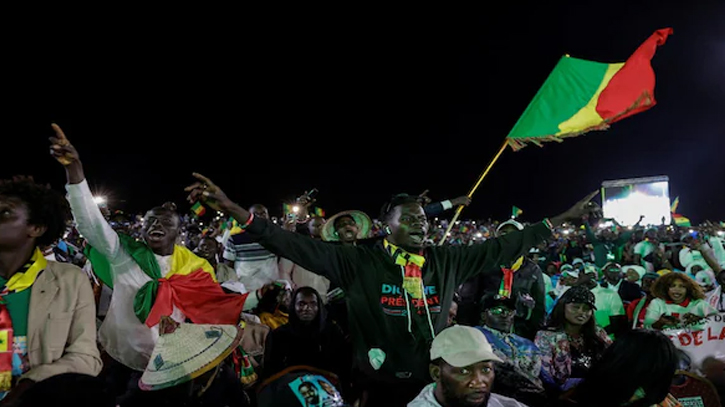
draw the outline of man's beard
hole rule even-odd
[[[470,404],[466,402],[465,398],[457,396],[454,391],[453,388],[448,386],[445,380],[441,380],[441,385],[443,394],[445,398],[449,405],[445,407],[487,407],[490,396],[490,392],[486,394],[485,399],[481,403],[474,405]]]

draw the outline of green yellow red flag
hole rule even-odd
[[[507,137],[507,141],[514,151],[520,150],[529,143],[541,146],[543,142],[555,141],[559,142],[568,137],[574,137],[595,130],[606,130],[610,124],[649,109],[656,104],[654,94],[655,76],[651,61],[658,46],[663,45],[668,37],[673,32],[671,28],[656,30],[624,63],[605,63],[575,58],[568,56],[562,57],[513,128]]]
[[[671,213],[676,213],[679,203],[679,196],[674,199],[675,200],[671,203],[671,207],[670,209]]]
[[[523,212],[523,210],[515,206],[513,206],[512,209],[512,219],[515,218],[516,218],[522,214]]]
[[[191,210],[197,217],[201,217],[202,216],[206,213],[206,209],[200,202],[196,202],[191,208]]]

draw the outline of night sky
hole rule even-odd
[[[47,154],[51,120],[59,123],[79,151],[93,189],[107,194],[115,208],[138,212],[171,200],[187,211],[182,188],[192,181],[192,170],[211,177],[241,204],[263,203],[279,215],[282,202],[317,187],[319,202],[329,215],[344,209],[363,209],[374,217],[391,193],[429,191],[434,200],[466,194],[562,54],[604,62],[622,62],[658,28],[673,27],[674,33],[652,60],[657,77],[657,107],[613,125],[608,132],[595,132],[557,144],[506,152],[475,195],[463,218],[508,218],[512,204],[524,209],[524,221],[558,214],[606,180],[644,176],[669,175],[671,196],[680,196],[680,212],[694,221],[725,218],[725,1],[697,1],[701,6],[664,7],[653,1],[623,9],[613,2],[592,2],[596,8],[569,1],[557,6],[515,3],[478,10],[293,10],[225,16],[223,12],[203,16],[189,10],[184,17],[95,22],[92,28],[60,23],[41,39],[15,44],[4,56],[3,93],[4,159],[0,165],[0,177],[26,173],[61,190],[65,179],[63,169]]]

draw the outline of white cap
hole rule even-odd
[[[511,225],[520,231],[524,229],[524,225],[519,222],[515,220],[511,219],[504,222],[503,222],[497,227],[496,232],[500,231],[503,227]]]
[[[455,367],[465,367],[483,361],[490,361],[503,362],[500,358],[495,355],[491,346],[482,332],[475,328],[459,325],[455,325],[441,331],[435,338],[432,343],[430,354],[431,360],[435,360],[441,358],[447,363]]]

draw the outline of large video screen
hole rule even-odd
[[[635,224],[643,214],[642,225],[657,225],[662,223],[663,217],[666,224],[671,222],[669,188],[669,179],[665,176],[640,178],[606,181],[602,182],[602,204],[605,217],[614,219],[621,224],[627,226]]]

